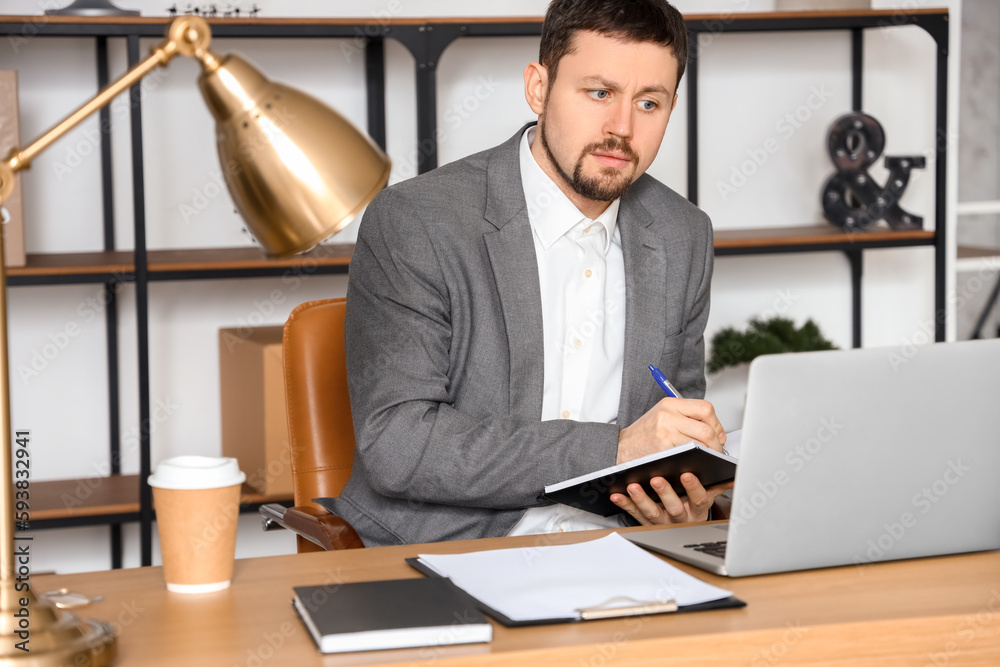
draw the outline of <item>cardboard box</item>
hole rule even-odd
[[[291,496],[293,492],[281,351],[282,326],[220,329],[220,369],[222,448],[223,455],[237,458],[250,486],[262,494]]]
[[[26,264],[23,221],[23,208],[21,192],[21,174],[14,178],[14,188],[9,198],[3,202],[0,217],[2,223],[5,266],[10,267],[20,267]],[[0,158],[6,158],[13,147],[20,147],[17,71],[0,71]]]

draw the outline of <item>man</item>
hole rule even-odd
[[[348,375],[357,444],[351,480],[330,508],[351,523],[368,546],[544,532],[621,525],[563,506],[546,505],[537,499],[543,486],[691,441],[720,450],[726,437],[710,403],[694,399],[665,398],[646,368],[656,364],[686,397],[704,395],[704,329],[708,314],[713,252],[710,221],[704,213],[644,173],[656,156],[673,107],[687,52],[686,32],[680,14],[664,0],[554,0],[545,16],[538,62],[529,64],[524,73],[526,99],[539,118],[502,145],[387,189],[370,205],[361,224],[349,279],[346,336]],[[724,486],[705,490],[692,475],[683,476],[688,498],[681,500],[661,478],[652,480],[659,504],[634,485],[611,500],[641,523],[703,520]]]

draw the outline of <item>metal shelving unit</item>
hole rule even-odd
[[[150,471],[149,429],[140,429],[140,474],[120,475],[116,285],[123,282],[135,284],[139,359],[139,424],[149,423],[148,292],[150,282],[279,276],[290,268],[308,266],[311,273],[346,274],[353,246],[325,246],[308,257],[269,263],[254,248],[213,250],[157,251],[146,248],[141,98],[137,86],[131,92],[131,159],[135,248],[132,252],[115,249],[110,137],[101,135],[104,253],[28,255],[28,266],[8,269],[10,286],[103,283],[108,299],[106,314],[108,363],[111,476],[81,505],[67,508],[60,495],[86,479],[35,483],[40,504],[33,506],[33,528],[110,524],[113,567],[121,567],[121,523],[139,521],[142,565],[152,563],[152,495],[145,481]],[[493,19],[406,19],[370,22],[330,19],[210,19],[213,37],[337,39],[364,35],[368,133],[384,150],[386,141],[384,40],[395,39],[414,56],[417,99],[417,141],[420,148],[420,174],[438,166],[436,68],[445,49],[457,39],[541,35],[540,17]],[[717,256],[843,251],[851,265],[854,346],[861,344],[862,252],[869,249],[915,246],[935,247],[935,309],[943,315],[945,303],[945,144],[937,142],[935,231],[877,232],[848,235],[831,226],[818,226],[717,232],[715,242]],[[944,10],[917,10],[906,12],[876,11],[701,15],[686,16],[692,34],[708,33],[833,30],[850,31],[852,38],[853,108],[862,109],[863,30],[891,25],[914,25],[926,30],[937,43],[936,100],[936,132],[945,136],[947,106],[948,13]],[[168,18],[89,18],[46,16],[0,16],[0,36],[20,36],[28,25],[37,38],[86,37],[95,39],[98,89],[109,81],[108,39],[125,39],[130,66],[140,61],[139,39],[162,37]],[[688,107],[688,199],[697,204],[699,191],[699,62],[695,38],[686,76]],[[244,494],[244,508],[280,499]],[[944,316],[936,318],[936,340],[944,340]],[[102,126],[109,127],[105,109]]]

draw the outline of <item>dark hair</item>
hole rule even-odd
[[[648,42],[670,47],[678,63],[677,80],[678,85],[686,65],[688,54],[688,39],[687,30],[680,12],[665,0],[553,0],[548,7],[542,28],[539,61],[549,71],[549,85],[554,81],[559,61],[572,50],[572,40],[578,31],[591,31],[603,35],[609,35],[633,42]]]

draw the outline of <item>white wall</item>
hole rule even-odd
[[[818,193],[831,168],[823,140],[830,121],[850,109],[849,35],[839,33],[703,36],[701,123],[701,203],[719,229],[822,223]],[[10,348],[14,427],[33,429],[33,480],[99,475],[108,458],[105,333],[95,286],[59,286],[10,289]],[[308,277],[298,283],[275,278],[157,283],[149,288],[151,398],[172,406],[166,418],[154,424],[152,461],[183,453],[218,454],[220,447],[217,329],[246,323],[280,324],[298,302],[345,294],[346,276]],[[195,64],[178,60],[148,84],[143,110],[148,244],[151,249],[248,245],[227,194],[213,187],[216,169],[211,122],[194,87]],[[775,308],[800,321],[811,316],[839,346],[850,347],[850,285],[846,258],[833,252],[816,254],[718,259],[708,336],[724,325],[742,325],[751,316]],[[439,67],[439,125],[447,132],[439,150],[442,164],[500,142],[532,116],[523,99],[521,72],[538,48],[536,38],[461,40],[445,53]],[[50,149],[23,178],[29,253],[100,249],[99,159],[89,134],[93,120]],[[889,155],[925,151],[933,140],[933,46],[920,28],[869,31],[866,41],[866,106],[887,128]],[[34,137],[95,91],[92,40],[35,38],[16,45],[0,40],[0,68],[21,71],[22,139]],[[218,52],[240,51],[271,77],[309,91],[364,127],[363,57],[347,40],[219,40]],[[933,316],[933,253],[928,248],[867,252],[865,262],[865,345],[892,345],[911,340]],[[403,46],[387,43],[389,152],[394,161],[393,182],[415,175],[415,109],[412,59]],[[548,2],[531,0],[495,4],[434,0],[358,0],[336,5],[340,16],[541,15]],[[36,568],[68,571],[108,568],[107,528],[41,531]],[[138,472],[136,355],[133,289],[126,286],[120,297],[121,422],[125,473]],[[118,246],[130,249],[133,237],[127,113],[113,113]],[[685,194],[686,88],[651,173]],[[295,542],[283,534],[259,534],[255,517],[243,517],[238,548],[239,556],[293,552]],[[735,194],[723,198],[717,185],[771,136],[781,147]],[[924,172],[916,172],[903,204],[933,222],[933,161]],[[316,0],[258,2],[263,15],[331,15],[333,5]],[[686,11],[767,11],[776,4],[762,0],[688,1],[677,4]],[[820,90],[824,101],[790,135],[780,121],[798,109]],[[7,0],[3,12],[37,13],[48,5],[32,0]],[[137,530],[126,529],[126,566],[138,565]],[[26,374],[36,354],[65,342],[36,375]],[[112,42],[113,71],[124,71],[124,45]],[[119,2],[161,14],[169,2]],[[357,231],[352,225],[338,238],[351,241]],[[191,217],[188,207],[204,208]]]

